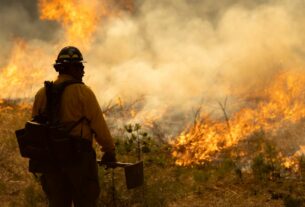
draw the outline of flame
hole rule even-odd
[[[236,144],[245,139],[254,132],[262,129],[266,131],[275,132],[281,127],[288,123],[295,123],[305,117],[305,102],[303,98],[305,89],[305,75],[299,72],[285,72],[278,75],[272,83],[262,93],[262,101],[255,103],[255,107],[244,108],[234,114],[231,119],[224,121],[218,121],[208,116],[203,116],[200,122],[195,123],[192,127],[182,133],[173,143],[173,156],[176,160],[176,164],[181,165],[185,165],[200,164],[212,160],[217,153]],[[290,164],[287,161],[287,166]]]
[[[298,172],[299,170],[299,166],[297,160],[296,161],[295,157],[286,157],[282,158],[282,163],[283,163],[282,165],[287,169],[291,169],[295,172]]]
[[[44,71],[45,66],[50,67],[55,57],[50,58],[48,52],[42,49],[42,43],[36,42],[27,43],[24,39],[19,38],[14,41],[14,46],[12,49],[11,55],[5,67],[1,68],[0,84],[1,94],[0,99],[7,98],[18,98],[31,97],[42,85],[44,79],[50,78],[48,74],[53,70],[47,67]],[[62,45],[73,44],[80,45],[84,48],[89,48],[91,36],[96,29],[100,16],[106,13],[103,9],[101,1],[92,1],[88,2],[72,0],[68,1],[51,0],[39,0],[39,6],[41,14],[40,18],[44,20],[56,20],[63,24],[64,28],[66,29],[66,33],[64,37],[58,41],[58,47],[62,47]],[[99,8],[99,14],[97,11]]]
[[[15,39],[13,45],[11,55],[6,65],[2,68],[0,68],[0,87],[1,91],[0,100],[6,98],[17,98],[32,97],[34,93],[41,86],[44,79],[49,78],[49,74],[52,69],[48,68],[44,71],[45,66],[50,67],[55,57],[49,55],[58,53],[58,48],[68,45],[76,45],[84,49],[89,49],[94,34],[102,17],[110,14],[114,14],[116,12],[108,9],[111,9],[105,0],[92,0],[88,1],[82,0],[68,0],[64,1],[58,0],[39,0],[38,5],[40,12],[40,18],[43,20],[53,20],[58,22],[65,28],[65,33],[57,42],[54,48],[47,47],[47,51],[42,49],[43,43],[38,41],[28,42],[20,38]],[[122,0],[122,4],[129,10],[133,5],[131,0]],[[53,49],[57,51],[47,52]]]
[[[38,89],[35,85],[36,82],[43,83],[43,77],[45,76],[45,72],[42,67],[41,61],[45,60],[41,50],[37,48],[34,48],[29,45],[22,39],[17,39],[11,53],[11,55],[7,65],[3,68],[1,68],[0,85],[1,94],[0,98],[23,98],[28,96]]]
[[[107,15],[108,12],[103,0],[93,0],[89,1],[83,0],[68,0],[64,1],[60,0],[39,0],[40,18],[43,20],[53,20],[59,22],[65,28],[66,36],[62,38],[66,44],[80,45],[86,48],[88,47],[94,32],[96,31],[98,22],[100,21],[101,17]]]

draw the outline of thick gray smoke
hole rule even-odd
[[[101,99],[110,99],[117,96],[134,97],[145,95],[147,102],[147,109],[160,108],[167,106],[173,111],[183,111],[198,107],[201,103],[210,110],[210,106],[228,97],[233,106],[235,102],[234,95],[246,94],[264,88],[272,79],[275,74],[282,70],[299,69],[304,66],[304,37],[303,33],[304,21],[302,10],[304,3],[298,0],[290,1],[217,1],[207,0],[203,1],[169,0],[147,0],[140,3],[133,14],[112,20],[106,25],[101,25],[91,51],[86,55],[88,59],[88,78],[99,92]]]
[[[158,113],[166,108],[170,112],[179,112],[183,113],[195,109],[201,104],[209,110],[213,107],[213,103],[229,98],[234,109],[235,95],[246,94],[254,90],[259,90],[272,80],[273,76],[281,70],[300,69],[304,66],[304,45],[305,39],[303,33],[305,22],[304,13],[305,3],[301,0],[271,0],[267,1],[259,0],[241,0],[237,1],[229,0],[218,1],[208,0],[140,0],[135,2],[134,12],[127,12],[116,17],[104,19],[101,22],[95,35],[90,50],[84,52],[84,56],[87,61],[85,81],[95,90],[102,104],[120,97],[127,100],[135,99],[141,95],[145,100],[143,111],[150,111]],[[49,52],[48,62],[40,62],[38,66],[50,68],[57,52],[53,46],[62,30],[58,23],[39,20],[36,0],[22,1],[0,0],[0,14],[1,22],[0,43],[2,47],[0,54],[0,68],[6,65],[14,40],[17,36],[26,40],[31,47],[40,47]],[[34,84],[33,88],[39,87],[41,82]],[[46,77],[56,74],[49,71]]]

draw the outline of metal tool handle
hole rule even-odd
[[[117,162],[106,162],[99,160],[97,160],[97,163],[100,165],[104,165],[106,166],[115,168],[116,167],[123,167],[123,168],[128,166],[133,165],[133,163],[129,163]]]

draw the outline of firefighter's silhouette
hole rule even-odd
[[[109,162],[116,162],[115,153],[113,140],[110,133],[97,100],[92,90],[81,81],[84,75],[84,64],[82,54],[76,47],[69,46],[62,49],[59,53],[54,66],[55,70],[59,73],[58,78],[52,83],[55,87],[70,82],[70,84],[66,84],[59,97],[55,97],[60,101],[50,103],[48,99],[47,91],[46,87],[41,88],[36,94],[31,117],[35,118],[45,116],[57,122],[62,126],[68,128],[74,125],[69,134],[71,137],[75,137],[77,144],[78,156],[73,164],[58,164],[49,172],[43,173],[41,177],[42,186],[48,198],[50,207],[71,207],[73,202],[75,207],[87,207],[96,206],[97,199],[99,195],[100,189],[98,179],[98,172],[95,152],[92,147],[92,142],[94,138],[101,148],[104,153],[102,160]],[[50,110],[50,108],[57,108],[51,105],[58,102],[57,110]]]

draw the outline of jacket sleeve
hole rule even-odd
[[[86,93],[84,93],[83,106],[83,110],[86,117],[89,121],[90,127],[93,131],[95,134],[95,138],[98,143],[102,148],[103,153],[104,152],[113,151],[115,147],[114,144],[113,140],[107,125],[104,118],[102,111],[94,94],[91,89],[86,86],[83,87],[86,87]]]

